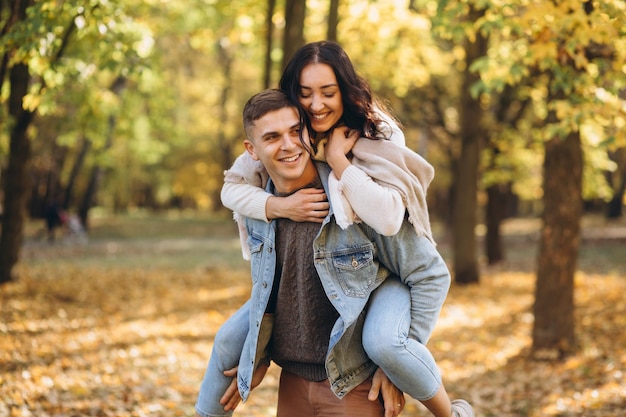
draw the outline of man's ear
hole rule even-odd
[[[251,156],[253,160],[257,160],[258,161],[259,159],[256,154],[254,150],[254,145],[251,141],[246,139],[243,143],[246,150]]]

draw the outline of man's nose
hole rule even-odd
[[[288,133],[285,133],[282,137],[281,148],[284,149],[290,149],[294,147],[295,145],[292,135]]]

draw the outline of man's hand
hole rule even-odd
[[[229,370],[224,371],[224,375],[233,378],[229,386],[219,401],[225,411],[234,411],[241,401],[241,397],[238,390],[237,383],[237,376],[238,366]],[[253,375],[250,389],[252,390],[258,386],[263,379],[269,367],[270,366],[262,364],[258,366]]]
[[[306,188],[298,191],[287,197],[271,197],[267,200],[266,207],[267,219],[286,218],[296,222],[309,222],[322,223],[329,211],[329,204],[324,190],[313,188]]]
[[[395,417],[399,416],[405,405],[405,400],[403,392],[398,389],[388,378],[382,369],[378,368],[373,376],[372,385],[367,398],[371,401],[378,401],[380,396],[382,398],[385,411],[385,417]]]

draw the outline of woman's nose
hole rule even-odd
[[[311,102],[310,108],[311,110],[316,111],[323,109],[324,106],[323,103],[322,99],[319,97],[313,96]]]

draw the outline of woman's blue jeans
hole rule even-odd
[[[408,286],[404,284],[396,277],[391,276],[380,287],[373,292],[369,303],[363,331],[363,347],[372,361],[382,368],[391,381],[401,390],[415,399],[422,401],[433,398],[441,386],[441,376],[434,358],[425,345],[419,342],[411,331],[411,294]]]
[[[423,401],[433,398],[441,386],[441,376],[435,361],[428,349],[411,334],[411,298],[410,289],[397,278],[391,276],[373,292],[369,303],[363,330],[363,347],[372,361],[382,368],[393,383],[401,390],[417,400]],[[231,416],[233,412],[225,412],[219,401],[233,379],[223,375],[223,371],[231,369],[237,365],[249,327],[249,307],[247,302],[230,318],[224,323],[216,335],[212,352],[201,386],[196,406],[197,413],[204,417],[214,417]]]

